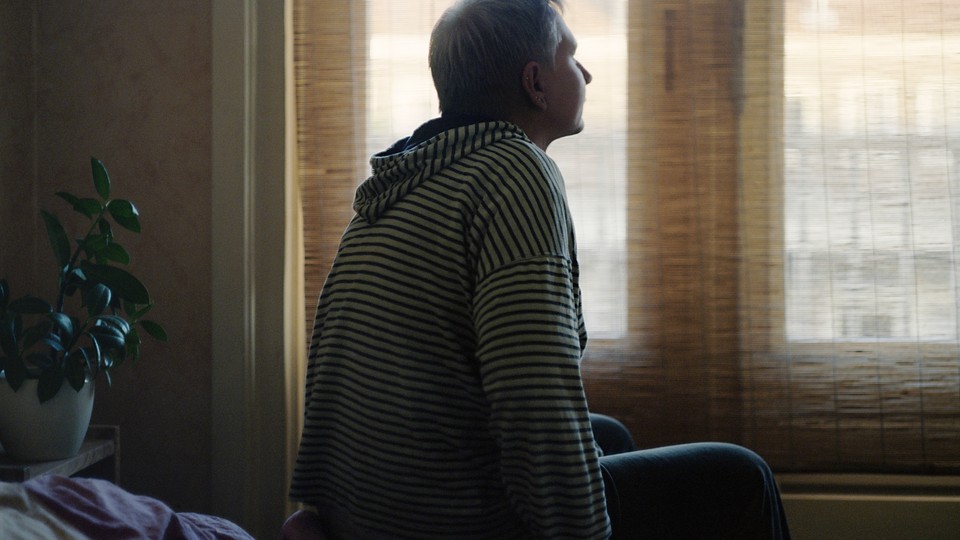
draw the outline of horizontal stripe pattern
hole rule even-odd
[[[606,538],[609,533],[600,475],[578,365],[586,339],[580,305],[575,243],[561,177],[554,163],[511,124],[492,121],[449,130],[405,152],[372,158],[374,175],[357,190],[356,216],[347,229],[318,304],[306,378],[305,424],[290,497],[349,516],[353,528],[379,538]]]

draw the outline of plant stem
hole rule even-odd
[[[95,218],[92,218],[91,225],[72,255],[67,265],[62,271],[57,302],[56,311],[62,314],[66,295],[67,279],[72,270],[75,268],[77,261],[84,246],[102,217],[106,211],[106,207],[104,204],[102,208]]]

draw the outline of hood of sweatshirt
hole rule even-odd
[[[373,223],[385,212],[424,182],[441,171],[474,152],[502,140],[516,138],[528,139],[517,125],[503,121],[477,121],[469,119],[450,119],[442,117],[426,123],[415,131],[410,137],[402,139],[386,150],[371,157],[372,175],[359,186],[352,206],[360,217],[369,223]]]

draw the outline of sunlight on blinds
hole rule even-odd
[[[562,169],[576,227],[586,321],[592,339],[581,368],[591,409],[620,418],[646,446],[705,440],[735,441],[756,450],[780,471],[952,473],[960,472],[960,305],[957,264],[960,233],[960,0],[567,0],[564,15],[580,44],[577,56],[595,77],[587,89],[584,133],[555,142],[548,151]],[[304,195],[305,296],[312,307],[348,219],[356,186],[370,172],[366,160],[439,113],[427,63],[428,33],[450,0],[297,0],[298,173]]]
[[[591,336],[595,338],[619,338],[626,330],[626,85],[626,0],[566,1],[564,16],[579,42],[577,57],[595,78],[588,88],[584,117],[586,127],[583,133],[554,143],[547,152],[558,164],[564,176],[577,232],[585,315]],[[375,0],[368,3],[369,68],[368,77],[367,156],[381,151],[398,139],[408,135],[423,122],[439,115],[438,104],[427,62],[429,36],[433,23],[453,1]]]
[[[956,2],[865,2],[861,0],[795,0],[787,3],[785,38],[785,271],[788,339],[800,341],[956,341],[958,337],[957,239],[960,228],[960,45],[956,18],[945,17],[944,9]]]

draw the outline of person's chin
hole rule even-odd
[[[582,132],[584,128],[584,124],[582,120],[579,120],[578,122],[568,129],[564,131],[554,138],[551,141],[567,137],[578,134]]]
[[[577,121],[573,128],[566,135],[575,135],[581,133],[584,129],[585,125],[582,119]]]

